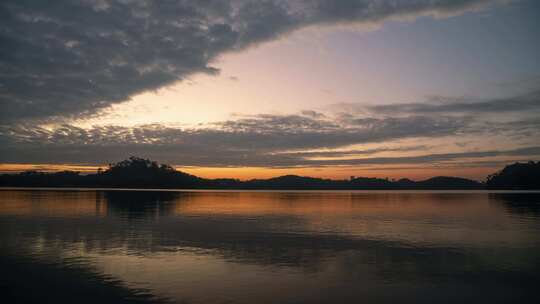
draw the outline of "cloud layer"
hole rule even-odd
[[[66,125],[50,130],[34,126],[7,126],[0,129],[0,153],[2,162],[16,162],[22,160],[30,162],[79,162],[98,163],[108,159],[118,159],[130,154],[147,155],[185,165],[222,166],[289,166],[302,165],[299,160],[304,159],[306,155],[278,153],[288,151],[341,147],[361,143],[371,143],[413,137],[437,137],[456,134],[464,123],[459,119],[433,119],[422,116],[401,118],[342,120],[330,120],[298,115],[260,115],[254,117],[216,123],[201,129],[185,129],[156,125],[149,125],[132,128],[116,126],[105,126],[86,129]]]
[[[354,22],[375,23],[390,18],[402,18],[423,15],[445,16],[479,8],[498,1],[476,0],[402,0],[310,0],[285,1],[279,0],[257,1],[232,0],[154,1],[139,0],[31,1],[7,0],[0,3],[0,114],[0,121],[7,123],[34,120],[39,121],[83,116],[92,114],[113,104],[127,100],[135,94],[169,85],[198,72],[214,74],[220,72],[210,64],[218,56],[226,52],[237,51],[255,44],[274,39],[279,36],[306,26]]]
[[[240,166],[275,167],[353,166],[371,164],[427,164],[472,159],[502,157],[520,157],[531,158],[540,156],[540,123],[526,106],[516,118],[502,122],[486,121],[482,115],[457,115],[453,111],[413,114],[403,110],[395,116],[388,115],[388,111],[371,112],[369,116],[351,113],[321,113],[314,111],[305,111],[295,115],[257,115],[190,128],[180,128],[156,124],[134,127],[112,126],[97,126],[90,128],[82,128],[67,124],[48,129],[30,124],[5,125],[0,127],[0,163],[75,163],[100,164],[106,161],[116,161],[130,155],[138,155],[178,165],[219,167]],[[470,150],[467,145],[459,142],[471,136],[478,138],[500,138],[507,148],[486,148]],[[431,143],[443,140],[460,147],[461,152],[445,153]],[[493,111],[492,103],[503,108],[499,99],[481,101],[487,112]],[[372,145],[369,149],[350,148],[352,145]],[[454,106],[447,103],[446,108],[461,108],[458,101]],[[398,142],[406,140],[416,145],[403,145]]]

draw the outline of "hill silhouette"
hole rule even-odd
[[[540,161],[538,162],[531,161],[527,163],[517,163],[507,166],[500,171],[492,175],[488,176],[486,184],[489,189],[518,189],[523,190],[540,189]]]
[[[122,187],[133,187],[137,188],[142,187],[169,188],[181,185],[184,187],[195,187],[204,183],[204,179],[176,170],[169,165],[163,164],[158,164],[157,162],[132,156],[128,159],[114,164],[110,164],[108,169],[103,172],[99,172],[94,177],[97,184],[105,186]]]
[[[147,188],[198,189],[259,189],[282,190],[369,190],[422,189],[431,190],[474,189],[540,189],[540,162],[515,163],[488,177],[486,183],[476,181],[464,178],[440,176],[419,181],[415,181],[404,178],[396,181],[378,178],[359,177],[346,180],[336,180],[292,175],[288,175],[267,179],[256,179],[245,181],[224,178],[218,179],[208,179],[199,177],[179,171],[168,165],[145,159],[132,156],[126,160],[109,165],[106,170],[100,170],[95,174],[82,175],[78,172],[66,171],[51,173],[28,171],[16,174],[6,174],[0,175],[0,186],[7,187],[92,187],[115,188]]]

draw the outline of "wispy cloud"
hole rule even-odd
[[[386,105],[378,105],[367,107],[373,112],[385,114],[408,114],[413,113],[418,114],[441,113],[462,113],[471,114],[494,113],[523,112],[540,112],[540,89],[524,95],[507,98],[501,98],[486,100],[469,100],[466,98],[447,98],[441,97],[433,98],[429,102],[417,103],[401,103]]]

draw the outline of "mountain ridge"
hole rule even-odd
[[[253,179],[244,181],[230,178],[207,179],[176,170],[168,165],[133,156],[123,161],[112,164],[105,170],[100,170],[95,174],[82,175],[75,171],[65,171],[50,173],[31,171],[22,172],[17,174],[0,174],[0,187],[95,187],[118,188],[152,188],[195,189],[284,190],[452,190],[511,189],[540,189],[540,162],[517,163],[509,165],[488,177],[484,183],[460,177],[442,176],[436,176],[424,180],[416,181],[404,178],[398,180],[364,177],[353,177],[348,180],[337,180],[289,174],[265,179]]]

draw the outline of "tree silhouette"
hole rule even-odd
[[[155,187],[159,188],[170,187],[185,187],[196,186],[204,182],[203,180],[195,176],[179,171],[175,170],[172,166],[164,164],[158,164],[157,162],[133,156],[117,163],[109,164],[109,167],[102,174],[98,174],[98,180],[100,184],[111,186],[136,187]]]
[[[516,163],[507,166],[500,171],[494,174],[488,176],[486,184],[488,188],[493,189],[540,189],[540,161],[538,162],[531,161],[527,163]]]

